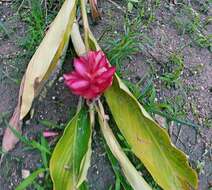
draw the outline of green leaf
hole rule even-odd
[[[85,180],[79,187],[78,190],[89,190],[88,185]]]
[[[142,162],[149,171],[157,183],[165,190],[189,190],[190,187],[197,188],[197,176],[196,174],[189,165],[186,157],[184,153],[172,145],[168,135],[166,131],[159,126],[150,116],[139,103],[129,91],[127,87],[123,84],[121,80],[116,76],[114,79],[113,84],[110,88],[105,94],[106,99],[113,116],[120,130],[126,139],[135,154]]]
[[[47,153],[45,151],[41,151],[41,156],[43,164],[45,168],[48,168],[48,161],[49,159]],[[49,145],[46,139],[42,136],[41,135],[41,139],[40,142],[41,140],[41,145],[47,149],[48,151],[49,149]]]
[[[1,20],[0,22],[0,31],[3,31],[8,38],[10,38],[10,33],[6,27],[5,26],[3,22]]]
[[[84,108],[82,108],[67,125],[63,135],[60,139],[55,148],[50,161],[50,172],[54,187],[54,190],[74,190],[78,188],[81,189],[81,185],[86,178],[87,172],[88,167],[90,163],[91,149],[91,128],[89,116],[88,111]],[[82,189],[85,187],[82,185]]]
[[[33,148],[37,149],[38,150],[42,153],[42,152],[46,152],[45,153],[50,155],[51,153],[46,147],[39,143],[34,140],[31,140],[24,136],[18,131],[10,126],[8,122],[6,120],[5,123],[7,126],[18,139],[25,144],[32,147]]]
[[[128,11],[131,12],[132,12],[133,8],[133,4],[130,2],[128,2],[127,7],[128,7]]]
[[[28,186],[32,184],[39,174],[46,171],[46,169],[39,169],[35,171],[23,181],[22,180],[21,184],[17,185],[19,186],[14,189],[16,190],[25,190]]]

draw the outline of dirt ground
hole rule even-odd
[[[199,173],[199,190],[208,190],[212,188],[212,154],[211,150],[212,128],[210,121],[212,120],[212,53],[206,48],[201,48],[195,45],[184,47],[181,53],[184,59],[184,68],[181,78],[181,83],[183,87],[167,88],[164,85],[158,78],[164,69],[164,63],[167,62],[167,52],[175,51],[181,47],[181,42],[186,44],[191,41],[188,35],[180,35],[172,23],[172,18],[177,10],[173,4],[171,8],[167,8],[167,3],[162,4],[156,12],[156,19],[146,31],[154,42],[153,48],[145,47],[139,52],[133,55],[133,59],[128,59],[124,61],[123,77],[129,81],[136,82],[145,75],[152,71],[149,62],[151,61],[155,70],[153,79],[157,94],[157,101],[160,101],[180,96],[183,103],[178,110],[187,112],[185,117],[201,127],[197,129],[184,125],[172,124],[169,130],[173,143],[187,154],[191,164]],[[0,142],[3,135],[4,125],[1,119],[3,117],[9,118],[10,117],[17,102],[19,83],[27,65],[29,58],[24,57],[26,50],[21,49],[17,44],[17,39],[25,35],[27,30],[27,26],[16,14],[10,3],[0,2],[0,18],[7,28],[9,32],[8,36],[0,32],[0,92],[1,96],[0,101]],[[37,98],[33,106],[34,114],[32,119],[27,118],[23,124],[24,135],[32,139],[37,139],[39,133],[46,129],[40,122],[40,120],[49,120],[60,125],[65,123],[74,113],[78,99],[68,91],[64,85],[61,76],[71,68],[70,63],[72,58],[67,58],[61,72],[58,75],[54,83],[51,87],[47,85],[39,98]],[[8,155],[4,158],[0,168],[0,190],[6,190],[15,189],[22,179],[21,170],[26,169],[32,171],[41,165],[41,159],[37,151],[25,149],[23,143],[18,143],[15,149]],[[92,161],[91,167],[88,174],[90,189],[95,190],[108,190],[110,186],[114,183],[115,178],[101,141],[100,133],[97,128],[94,134]],[[100,43],[103,48],[106,48],[106,42],[108,38],[119,38],[118,34],[124,32],[123,25],[125,19],[123,11],[109,1],[104,0],[99,3],[102,11],[102,19],[98,24],[91,27],[97,39],[101,38]],[[212,31],[211,25],[206,30],[210,35]],[[117,0],[116,3],[122,6],[122,2]],[[207,15],[201,14],[202,19]],[[207,14],[211,14],[210,10]],[[194,7],[199,5],[194,4]]]

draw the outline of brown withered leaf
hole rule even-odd
[[[20,119],[23,119],[30,110],[34,99],[40,92],[43,86],[55,70],[56,69],[66,48],[68,44],[72,27],[76,14],[76,0],[65,0],[60,10],[51,25],[42,41],[31,59],[29,63],[25,73],[26,81],[23,91],[21,108],[20,115]]]
[[[54,20],[51,25],[44,38],[31,59],[29,63],[20,87],[19,98],[18,103],[16,107],[12,117],[9,122],[10,126],[20,132],[21,132],[22,120],[27,115],[31,108],[34,99],[40,92],[44,85],[60,64],[61,63],[66,51],[71,33],[73,23],[75,19],[76,13],[76,0],[65,0],[59,12]],[[7,152],[12,149],[13,149],[18,140],[9,127],[7,128],[4,134],[2,145],[3,151]]]
[[[22,120],[20,120],[20,109],[22,96],[24,84],[25,82],[25,75],[24,75],[21,82],[19,93],[18,102],[13,114],[9,122],[9,125],[13,128],[21,133]],[[14,134],[10,128],[6,128],[5,132],[4,133],[2,144],[2,148],[4,152],[8,152],[8,151],[12,150],[19,140]]]
[[[93,22],[96,22],[101,19],[101,15],[97,5],[97,0],[89,0],[90,8],[91,6],[91,11]]]

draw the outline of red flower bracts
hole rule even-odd
[[[70,73],[64,75],[65,81],[65,83],[70,89],[74,94],[79,95],[85,98],[86,99],[93,99],[99,96],[112,84],[113,76],[115,72],[115,67],[111,67],[105,55],[102,51],[91,51],[85,56],[80,56],[79,58],[75,58],[74,61],[74,66],[75,70]]]

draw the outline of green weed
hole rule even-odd
[[[212,128],[212,118],[207,118],[205,122],[205,126],[209,128]]]
[[[132,83],[129,81],[124,80],[125,83],[133,94],[139,101],[144,107],[147,111],[153,115],[156,114],[160,115],[165,118],[168,122],[173,121],[178,124],[186,125],[194,128],[197,129],[200,127],[192,122],[184,119],[186,115],[185,111],[182,111],[182,107],[185,105],[184,98],[180,96],[176,96],[169,99],[168,98],[163,101],[160,102],[156,101],[157,97],[156,96],[156,90],[154,86],[155,86],[152,78],[148,79],[145,85],[137,83],[137,84]],[[142,86],[144,87],[142,89],[141,85]]]
[[[157,0],[149,1],[142,0],[140,1],[139,2],[138,6],[139,14],[139,18],[141,21],[143,26],[148,27],[154,20],[155,22],[156,16],[156,12],[157,8],[159,8],[161,2],[159,1],[161,0]]]
[[[129,33],[124,35],[122,35],[124,36],[120,39],[114,41],[110,41],[108,44],[106,52],[111,64],[115,66],[116,66],[117,71],[120,75],[121,73],[121,69],[123,66],[124,60],[128,59],[132,59],[132,55],[133,55],[139,51],[138,46],[139,43],[136,35],[134,34],[136,33]]]
[[[208,14],[209,11],[212,4],[212,1],[210,0],[201,0],[203,1],[196,0],[192,0],[191,3],[193,5],[198,8],[197,9],[197,10],[202,13],[204,14]]]
[[[17,186],[15,190],[24,190],[29,186],[34,183],[34,182],[40,173],[42,173],[46,171],[46,169],[41,168],[35,171],[31,174],[23,181]]]
[[[192,6],[188,5],[183,5],[181,9],[177,12],[172,21],[174,24],[174,25],[178,31],[181,35],[188,34],[193,42],[198,46],[201,48],[208,48],[211,52],[212,42],[212,38],[210,34],[209,35],[205,34],[205,27],[210,21],[210,16],[207,21],[207,18],[205,24],[204,21],[201,21],[200,14],[195,10],[194,10]]]
[[[35,50],[37,45],[39,44],[42,39],[44,35],[45,29],[45,23],[44,14],[41,6],[40,1],[28,1],[29,11],[21,11],[20,13],[22,20],[23,21],[27,24],[28,28],[27,31],[26,36],[20,39],[20,44],[22,48],[27,49],[27,53],[29,56],[29,57],[33,54]]]
[[[37,142],[38,141],[31,140],[24,136],[22,136],[20,132],[19,132],[15,129],[11,127],[10,126],[8,122],[6,120],[5,122],[6,126],[9,127],[16,137],[23,143],[29,147],[35,149],[39,150],[40,152],[44,152],[48,154],[51,154],[49,149],[46,149],[48,148],[44,146]]]
[[[132,11],[135,5],[136,6],[139,2],[139,0],[128,0],[127,5],[127,9],[129,12],[133,12]]]
[[[59,125],[52,121],[48,120],[41,120],[38,122],[42,125],[51,129],[58,129],[59,130],[64,129],[64,126],[66,125],[62,124]]]
[[[164,68],[165,72],[160,78],[163,82],[164,81],[167,86],[169,86],[178,85],[179,83],[180,77],[183,71],[184,67],[184,62],[182,56],[178,54],[174,53],[170,55],[168,59],[168,63],[166,64]]]
[[[195,11],[192,7],[184,5],[179,11],[174,18],[174,22],[175,26],[180,33],[181,34],[185,33],[188,34],[192,34],[201,28],[201,23],[199,14]]]
[[[3,35],[6,35],[2,37],[4,38],[6,37],[9,38],[10,38],[10,32],[2,21],[0,19],[0,34],[3,33]]]
[[[212,51],[212,34],[206,35],[200,34],[202,33],[197,33],[196,35],[195,33],[194,40],[195,44],[202,48],[208,48],[209,51]]]
[[[48,143],[45,138],[41,135],[40,140],[40,142],[34,141],[36,140],[31,140],[24,136],[20,134],[20,132],[9,126],[9,125],[6,120],[5,123],[12,131],[17,138],[26,146],[25,150],[28,149],[35,149],[39,151],[41,155],[42,161],[42,167],[44,168],[39,168],[39,169],[35,171],[21,183],[20,183],[16,189],[17,190],[27,189],[25,188],[29,186],[38,187],[36,188],[40,187],[40,189],[51,189],[52,187],[52,183],[50,177],[50,175],[48,169],[48,165],[51,155],[51,150]],[[45,172],[44,177],[42,181],[42,186],[41,188],[40,184],[36,181],[38,174]]]
[[[54,0],[44,1],[40,0],[36,1],[32,0],[27,0],[29,1],[18,1],[14,4],[17,9],[22,21],[26,23],[27,27],[27,31],[25,36],[21,38],[20,37],[19,43],[21,47],[27,50],[27,57],[31,57],[32,55],[43,38],[46,30],[48,29],[48,26],[56,15],[58,10],[61,5],[62,0],[56,1],[58,0]]]

